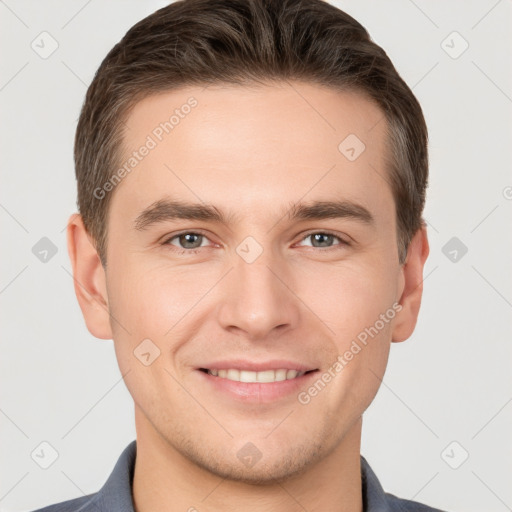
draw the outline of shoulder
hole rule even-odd
[[[97,507],[95,503],[98,493],[94,493],[89,495],[80,497],[58,503],[53,504],[33,511],[31,512],[91,512],[96,508],[95,512],[97,512]]]
[[[390,510],[394,512],[447,512],[440,509],[430,507],[430,506],[417,502],[405,499],[400,498],[394,495],[389,493],[385,493]]]
[[[385,492],[380,482],[365,457],[361,456],[361,470],[364,512],[447,512],[415,501],[400,498],[390,493]]]
[[[69,500],[54,504],[32,511],[33,512],[134,512],[131,491],[136,453],[136,441],[134,440],[124,449],[107,480],[101,489],[97,492]]]

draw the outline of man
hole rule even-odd
[[[382,49],[371,41],[365,29],[347,14],[321,0],[181,0],[161,9],[135,25],[105,58],[87,92],[76,133],[75,150],[79,213],[69,218],[68,243],[77,296],[89,331],[98,338],[113,339],[119,366],[135,404],[136,440],[126,448],[105,485],[98,493],[41,509],[47,511],[296,511],[431,511],[435,509],[385,493],[360,450],[362,415],[376,395],[386,367],[391,342],[405,341],[414,330],[422,296],[422,272],[429,248],[422,214],[428,177],[427,128],[419,104]]]

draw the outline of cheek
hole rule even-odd
[[[111,276],[111,288],[114,292],[110,305],[112,316],[122,318],[129,331],[145,337],[153,337],[161,339],[178,325],[183,318],[189,313],[200,298],[206,294],[214,280],[201,277],[177,268],[172,269],[166,268],[138,269],[131,269]]]
[[[381,379],[385,371],[389,353],[393,321],[397,314],[395,301],[397,282],[390,270],[386,270],[376,265],[340,269],[322,277],[326,285],[322,294],[318,293],[316,299],[323,309],[316,312],[334,332],[332,338],[336,353],[330,367],[335,376],[329,386],[331,391],[326,396],[332,410],[337,411],[346,406],[347,402],[354,405],[346,410],[363,412],[374,398],[379,388]]]
[[[109,303],[116,356],[122,374],[126,374],[125,383],[136,403],[145,411],[158,410],[157,404],[171,396],[179,400],[183,391],[170,375],[176,374],[169,355],[179,347],[177,331],[187,322],[180,322],[197,299],[197,295],[186,286],[187,280],[178,273],[163,269],[136,269],[132,266],[116,272],[112,271],[109,280],[109,287],[113,294],[109,296]]]
[[[394,316],[393,304],[396,296],[397,280],[389,269],[378,268],[377,264],[372,265],[358,266],[348,264],[343,266],[316,269],[313,280],[303,280],[301,296],[311,308],[331,329],[331,333],[342,345],[356,337],[359,333],[372,326],[391,309],[392,316]],[[390,331],[391,319],[387,318],[388,322],[378,324],[379,331],[384,335]]]
[[[108,281],[110,322],[112,330],[116,355],[120,369],[123,374],[129,372],[125,380],[134,397],[140,397],[146,387],[150,386],[157,373],[162,373],[159,369],[166,361],[166,355],[170,349],[171,337],[164,334],[172,327],[172,311],[169,311],[175,301],[168,294],[164,293],[164,288],[160,282],[141,272],[124,268],[111,271]],[[130,388],[130,382],[137,382],[141,384]]]
[[[380,379],[384,373],[389,354],[393,321],[397,314],[395,303],[397,280],[393,277],[394,273],[376,262],[367,265],[353,266],[348,264],[342,268],[332,268],[325,272],[315,273],[322,284],[321,293],[317,287],[309,287],[309,302],[315,305],[315,312],[331,330],[330,334],[335,352],[330,363],[331,372],[336,375],[333,382],[331,399],[333,410],[337,410],[347,400],[364,408],[371,403],[380,385]]]

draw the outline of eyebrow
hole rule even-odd
[[[194,220],[218,223],[228,225],[239,219],[239,215],[232,213],[226,215],[213,205],[204,203],[190,203],[168,199],[160,199],[149,206],[140,213],[134,221],[135,229],[141,231],[153,225],[174,220]],[[368,225],[374,224],[374,217],[367,208],[354,202],[345,200],[337,201],[316,201],[309,203],[292,203],[281,219],[286,217],[288,221],[313,220],[344,218],[352,219]]]

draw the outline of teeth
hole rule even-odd
[[[225,378],[229,380],[250,383],[270,383],[293,379],[301,376],[306,372],[299,372],[295,370],[280,369],[276,370],[267,370],[258,372],[234,369],[224,370],[226,369],[213,369],[208,370],[208,374],[222,378]]]
[[[275,371],[275,380],[278,381],[283,381],[287,379],[287,370],[285,369],[280,369]],[[296,374],[291,378],[295,378],[297,373],[292,370],[290,370]]]
[[[292,379],[296,377],[298,373],[296,370],[288,370],[286,374],[286,379]]]
[[[261,371],[256,373],[257,372],[250,372],[255,374],[255,377],[258,382],[268,383],[269,382],[274,382],[275,380],[275,371],[273,370],[269,370],[265,371]]]
[[[227,371],[226,378],[229,380],[235,380],[239,381],[240,379],[240,373],[238,370],[234,369],[228,369]]]

